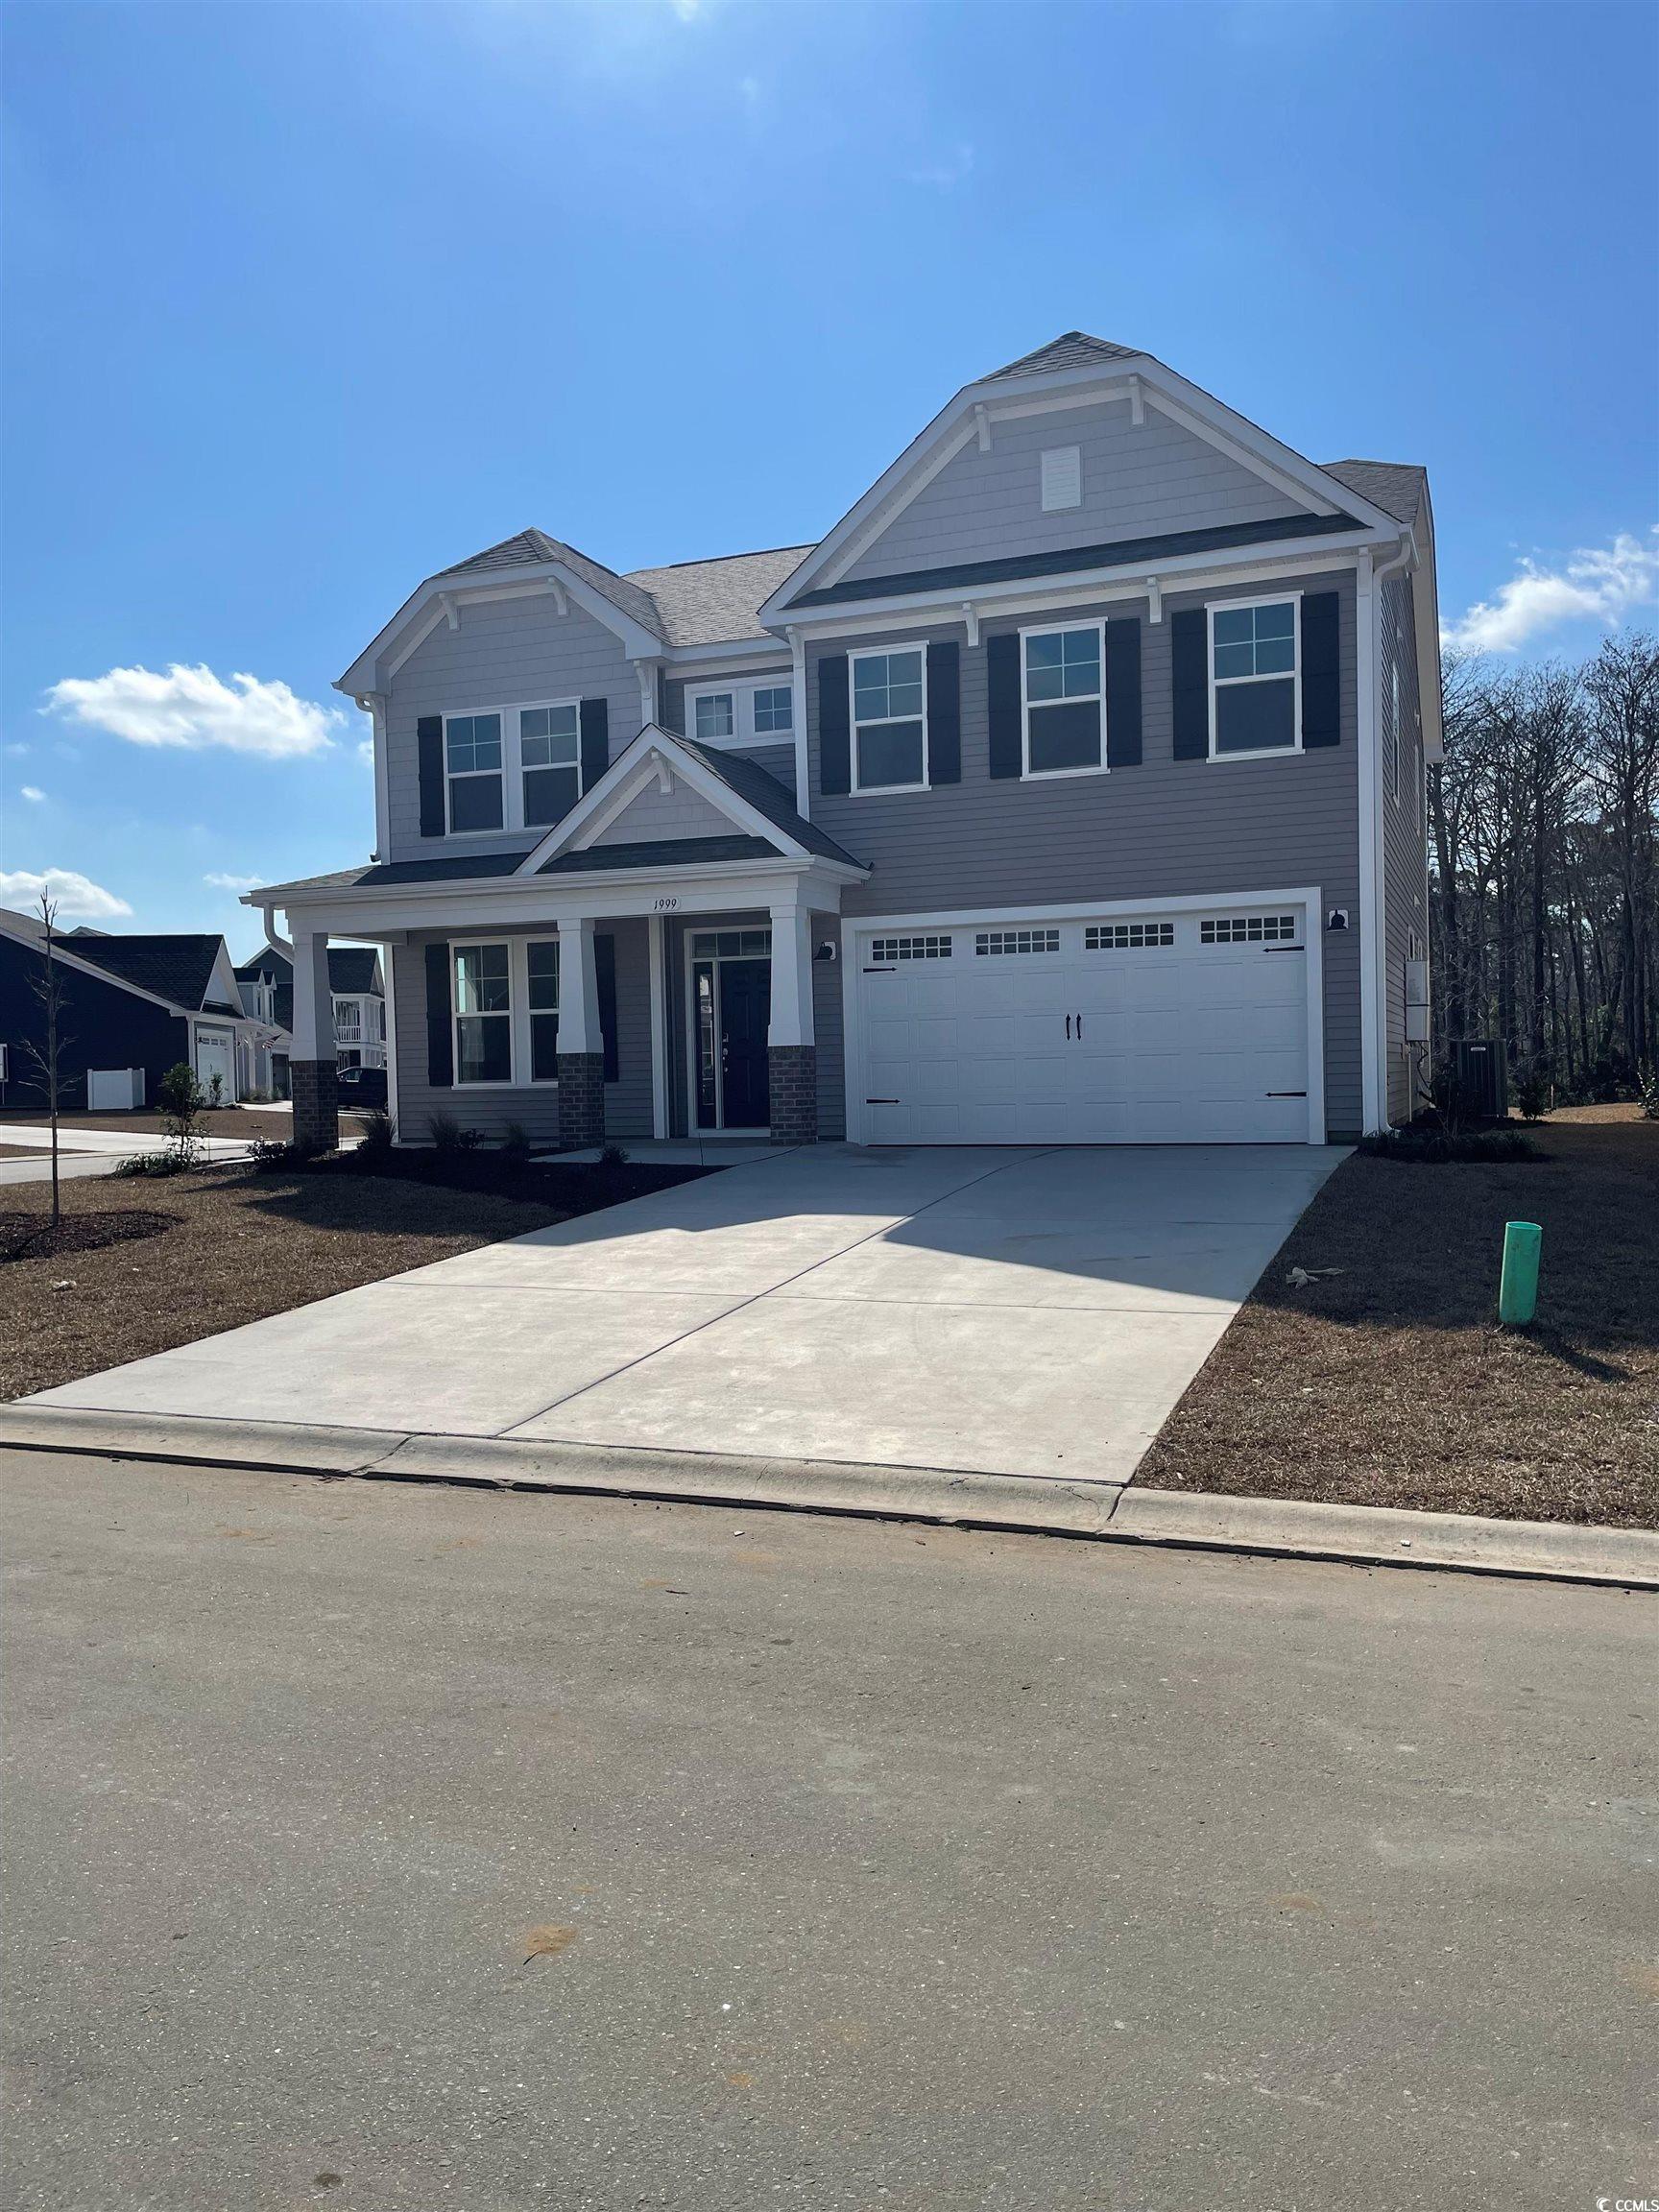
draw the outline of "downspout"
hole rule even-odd
[[[1377,566],[1368,548],[1359,552],[1357,583],[1357,700],[1359,767],[1358,819],[1360,869],[1360,1000],[1363,1123],[1368,1132],[1388,1129],[1385,867],[1378,729],[1382,585],[1415,558],[1409,535],[1402,537],[1396,554]]]

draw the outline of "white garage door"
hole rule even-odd
[[[1306,916],[1302,907],[1218,907],[1209,910],[1051,922],[1016,917],[946,927],[885,926],[855,937],[858,1047],[854,1069],[854,1124],[870,1143],[1307,1142],[1310,1138]]]

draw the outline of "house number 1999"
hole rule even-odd
[[[658,898],[655,902],[656,910],[661,911],[676,909],[680,902],[675,898]]]

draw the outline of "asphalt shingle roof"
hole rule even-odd
[[[1143,349],[1128,348],[1073,329],[975,381],[984,382],[1038,373],[1101,365],[1118,360],[1144,357]]]
[[[440,573],[445,577],[556,562],[564,564],[643,626],[661,635],[657,609],[647,594],[627,579],[567,544],[532,526]]]
[[[1420,510],[1427,483],[1427,472],[1421,466],[1348,459],[1320,465],[1325,472],[1402,523],[1413,523]]]
[[[772,775],[743,756],[706,746],[684,736],[677,741],[732,790],[806,850],[830,859],[861,868],[865,866],[815,825],[799,814],[788,792]]]
[[[806,544],[720,557],[629,572],[628,580],[647,591],[658,611],[660,634],[673,646],[686,646],[751,637],[771,639],[758,622],[756,611],[815,548]]]
[[[225,942],[220,936],[204,934],[165,935],[142,934],[126,936],[75,936],[71,949],[75,956],[106,971],[116,978],[191,1011],[202,1010],[216,959]]]

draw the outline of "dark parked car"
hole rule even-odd
[[[388,1086],[386,1070],[359,1066],[339,1068],[337,1075],[339,1103],[342,1108],[385,1108],[388,1100]]]

